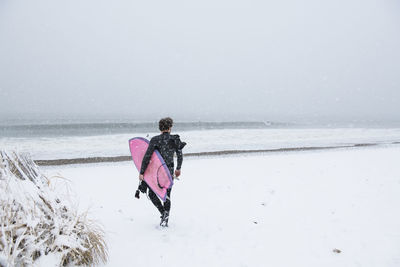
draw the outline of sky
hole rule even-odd
[[[179,120],[254,120],[295,122],[300,121],[400,121],[400,3],[395,0],[339,0],[331,1],[309,0],[302,1],[290,0],[271,1],[265,0],[209,0],[195,1],[173,0],[169,1],[153,0],[146,1],[124,0],[35,0],[0,0],[0,119],[17,117],[28,118],[36,116],[40,118],[83,117],[131,118],[135,120],[153,120],[167,115]]]

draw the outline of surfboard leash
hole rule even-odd
[[[157,183],[160,189],[161,189],[165,188],[161,186],[159,182],[159,172],[160,168],[164,166],[165,165],[167,164],[165,163],[164,163],[158,167],[157,172]]]

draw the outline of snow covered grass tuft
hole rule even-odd
[[[66,195],[61,199],[54,189],[50,187],[50,180],[46,178],[29,156],[0,151],[0,205],[2,211],[0,215],[0,266],[27,266],[34,265],[48,255],[57,256],[59,266],[76,265],[93,266],[102,262],[106,262],[108,257],[104,231],[96,222],[89,220],[86,214],[77,214]]]

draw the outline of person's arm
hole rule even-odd
[[[181,173],[181,169],[180,171],[182,164],[183,160],[183,156],[182,151],[181,149],[177,149],[176,151],[177,157],[177,166],[175,172],[175,177],[179,177]]]
[[[155,143],[154,139],[151,139],[151,140],[144,156],[142,162],[141,166],[140,175],[143,175],[146,170],[149,163],[152,155],[155,149]]]
[[[177,168],[175,169],[180,170],[182,165],[183,159],[183,154],[181,149],[177,149],[176,151],[177,159]]]
[[[181,172],[181,168],[183,160],[183,155],[182,150],[186,144],[185,142],[181,142],[178,135],[178,144],[176,149],[177,161],[177,167],[175,171],[175,176],[178,177],[180,176]]]

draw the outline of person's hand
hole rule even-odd
[[[175,169],[175,176],[178,177],[181,175],[181,171],[177,169],[176,171]]]
[[[139,180],[144,180],[144,175],[142,174],[139,175]]]

